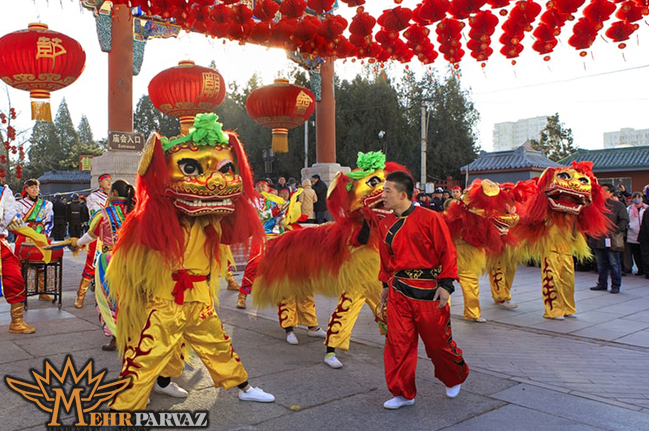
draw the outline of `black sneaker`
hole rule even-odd
[[[598,286],[591,287],[590,290],[595,291],[606,291],[607,289],[607,287],[603,287],[598,285]]]
[[[619,288],[613,289],[613,287],[610,291],[611,294],[616,294],[620,292],[620,289]]]

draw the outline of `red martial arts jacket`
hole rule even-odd
[[[437,280],[448,279],[458,280],[456,251],[447,226],[441,215],[426,208],[412,205],[400,218],[391,213],[380,222],[380,248],[381,266],[379,274],[380,281],[392,287],[396,279],[416,289],[433,289],[437,287]]]

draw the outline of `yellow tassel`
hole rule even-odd
[[[31,102],[32,120],[52,122],[51,108],[50,103],[50,92],[46,90],[31,90],[30,92]]]
[[[272,148],[273,152],[280,153],[288,153],[288,129],[278,128],[272,130]]]

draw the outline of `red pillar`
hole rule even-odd
[[[336,148],[335,115],[335,102],[333,85],[334,69],[334,61],[329,58],[321,65],[321,101],[317,102],[316,109],[316,163],[336,163]]]
[[[113,131],[133,132],[133,126],[133,51],[132,17],[130,10],[126,5],[114,5],[112,9],[112,19],[111,30],[112,48],[108,55],[108,130]]]

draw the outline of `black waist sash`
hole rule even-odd
[[[441,266],[440,268],[430,269],[425,269],[405,270],[397,271],[394,275],[392,286],[398,291],[408,297],[414,299],[432,301],[438,288],[436,280],[441,270]],[[425,288],[417,287],[408,284],[408,280],[430,280],[434,282],[432,287]]]

